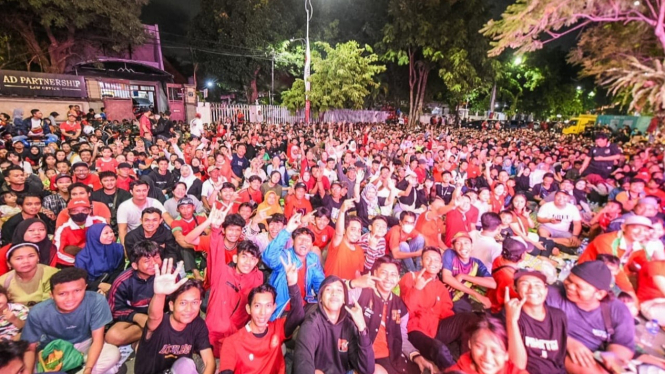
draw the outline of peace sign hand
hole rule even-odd
[[[522,306],[526,303],[526,298],[521,300],[517,298],[513,299],[510,298],[510,289],[507,285],[505,288],[504,302],[504,306],[506,314],[506,323],[512,322],[516,323],[519,319],[521,312]]]
[[[427,279],[424,278],[425,269],[422,269],[418,276],[416,277],[416,281],[414,287],[418,290],[423,290],[424,288],[434,277],[431,277]]]
[[[293,233],[301,224],[302,215],[300,213],[296,213],[291,217],[286,226],[286,228],[289,233]]]
[[[296,264],[292,260],[290,252],[287,252],[286,262],[284,258],[280,257],[280,261],[285,271],[287,279],[287,283],[289,286],[293,286],[297,284],[298,280],[298,270]]]
[[[161,272],[157,264],[154,265],[155,273],[153,284],[154,295],[169,295],[174,292],[187,281],[187,277],[182,279],[176,283],[177,276],[182,272],[183,266],[183,262],[178,262],[176,269],[173,269],[173,258],[167,258],[162,264]]]
[[[357,300],[353,300],[355,304],[351,307],[345,306],[346,311],[350,314],[353,320],[359,331],[364,331],[366,328],[366,324],[364,318],[362,309],[358,303]]]

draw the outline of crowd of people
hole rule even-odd
[[[615,143],[608,130],[599,130],[592,138],[528,129],[470,129],[451,122],[414,128],[376,123],[269,124],[248,122],[240,115],[207,125],[198,116],[188,124],[171,121],[169,113],[143,112],[131,127],[107,120],[107,116],[70,107],[65,122],[47,121],[37,108],[23,121],[1,113],[4,146],[0,147],[0,241],[0,339],[0,369],[13,373],[80,370],[84,374],[115,373],[129,356],[137,374],[176,373],[436,373],[441,372],[491,374],[621,372],[634,359],[664,369],[663,356],[639,354],[635,325],[639,317],[665,328],[665,286],[663,142],[651,139]],[[49,141],[37,146],[38,128]]]

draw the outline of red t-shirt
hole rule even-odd
[[[84,179],[78,179],[75,175],[74,178],[74,183],[79,182],[89,186],[90,187],[94,190],[97,190],[102,188],[100,181],[98,176],[94,174],[90,174]]]
[[[67,122],[62,122],[59,126],[61,130],[61,133],[67,132],[69,134],[74,134],[79,130],[81,129],[81,125],[77,122],[75,122],[71,124]],[[62,136],[62,140],[66,140],[63,134]]]
[[[130,191],[129,185],[130,187],[131,182],[136,180],[137,179],[130,176],[129,176],[125,178],[118,176],[117,177],[117,187],[126,191]]]
[[[487,296],[492,303],[491,308],[492,313],[499,313],[504,307],[505,288],[508,287],[511,299],[519,297],[513,286],[514,284],[514,274],[516,270],[513,266],[515,267],[502,257],[497,257],[492,264],[492,276],[498,286],[494,289],[488,289]]]
[[[456,364],[448,368],[444,372],[459,371],[463,372],[467,374],[479,374],[479,371],[474,370],[475,366],[473,363],[469,351],[460,357]],[[529,374],[526,370],[520,369],[514,365],[511,361],[506,361],[502,370],[499,371],[495,374]]]
[[[441,235],[445,230],[445,224],[443,220],[433,212],[428,211],[420,215],[416,222],[415,229],[422,234],[425,240],[425,246],[430,246],[439,247]]]
[[[448,247],[452,247],[452,237],[459,232],[466,232],[468,233],[475,229],[475,224],[478,218],[478,209],[472,206],[471,206],[469,211],[463,213],[458,209],[454,209],[446,214],[446,228],[445,243]]]
[[[254,201],[254,203],[259,204],[263,202],[263,196],[260,190],[258,190],[254,191],[249,188],[244,188],[246,189],[241,190],[238,195],[239,197],[239,202],[244,203],[242,202],[247,202]]]
[[[480,167],[476,165],[473,165],[469,164],[467,171],[467,177],[468,179],[472,179],[477,177],[481,175]]]
[[[312,245],[322,249],[331,242],[335,234],[335,230],[330,226],[326,226],[323,230],[319,231],[317,227],[314,225],[309,227],[315,235],[315,239]]]
[[[362,272],[364,268],[365,256],[362,248],[358,245],[349,246],[344,239],[339,246],[335,247],[331,245],[328,250],[328,256],[325,263],[324,272],[326,276],[335,275],[340,278],[350,280],[356,278],[356,276]]]
[[[211,244],[211,239],[212,235],[207,235],[199,237],[199,244],[194,247],[195,251],[204,252],[210,254]],[[225,249],[224,253],[225,259],[225,263],[228,264],[233,262],[233,258],[237,253],[237,247],[235,247],[231,250]],[[209,270],[206,274],[204,284],[204,288],[208,289],[210,285],[209,279],[211,275]],[[221,235],[215,239],[223,241],[224,237]]]
[[[661,277],[665,277],[665,261],[652,261],[645,264],[638,274],[638,279],[637,296],[639,301],[643,302],[658,298],[665,298],[665,294],[661,292],[654,281],[655,276]]]
[[[389,255],[392,253],[392,248],[398,248],[400,243],[413,239],[417,237],[419,233],[415,228],[411,233],[407,234],[402,231],[401,226],[397,225],[391,228],[388,232],[385,238],[387,245],[386,250],[386,254]]]
[[[117,169],[118,164],[119,164],[117,160],[113,158],[109,159],[111,160],[106,161],[101,158],[96,161],[96,168],[98,172],[110,171],[115,173]]]
[[[235,373],[254,374],[280,374],[285,372],[285,363],[281,348],[282,344],[286,338],[284,330],[285,318],[281,318],[269,323],[265,336],[259,337],[255,336],[249,329],[248,324],[246,327],[239,329],[236,333],[225,339],[221,351],[225,353],[220,356],[220,360],[218,371],[222,372],[227,370]]]

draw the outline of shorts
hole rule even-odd
[[[553,238],[570,238],[572,237],[572,233],[568,231],[565,231],[554,229],[546,225],[542,225],[541,227],[542,227],[550,233],[550,237]]]

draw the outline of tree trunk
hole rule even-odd
[[[419,117],[422,112],[427,83],[428,79],[429,71],[428,67],[424,63],[421,69],[421,74],[420,91],[418,99],[417,110],[415,114],[417,118],[414,118],[413,124],[414,128],[419,122]]]
[[[250,83],[248,99],[249,103],[247,104],[253,105],[256,101],[257,100],[259,95],[258,91],[257,84],[258,75],[260,71],[260,67],[257,67],[254,72],[253,74],[253,78]]]
[[[409,121],[408,126],[411,126],[411,121],[415,107],[414,96],[414,88],[417,82],[416,73],[415,61],[414,54],[415,52],[409,48],[408,50],[409,60],[409,86],[410,90],[409,95],[409,112],[408,119]]]

